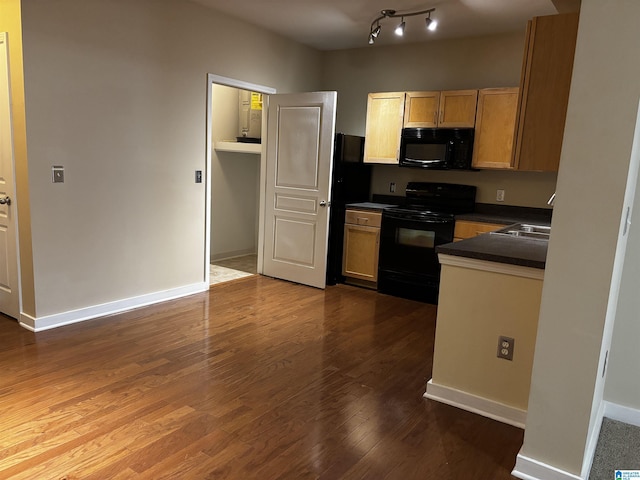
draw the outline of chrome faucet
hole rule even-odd
[[[547,204],[553,206],[554,204],[556,193],[554,192],[551,196],[547,202]]]

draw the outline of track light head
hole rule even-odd
[[[395,34],[399,36],[403,36],[405,27],[405,23],[403,19],[402,19],[401,23],[398,25],[394,31]]]
[[[381,26],[378,24],[375,29],[371,32],[371,35],[375,38],[377,38],[380,33],[381,29]]]
[[[439,23],[435,20],[431,19],[430,12],[429,13],[426,19],[425,18],[426,28],[431,31],[435,31],[437,27],[437,23]]]

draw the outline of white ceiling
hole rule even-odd
[[[367,47],[371,22],[380,15],[381,9],[395,9],[398,13],[436,8],[431,17],[439,22],[437,32],[426,32],[423,15],[405,18],[406,24],[405,35],[402,39],[393,34],[393,30],[400,20],[394,18],[381,20],[382,31],[375,45],[381,45],[480,35],[513,31],[524,31],[527,21],[534,16],[554,14],[570,3],[572,9],[579,0],[378,0],[194,0],[199,3],[287,37],[320,50],[332,50]]]

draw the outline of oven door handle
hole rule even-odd
[[[452,218],[425,217],[417,215],[399,215],[391,213],[385,212],[383,214],[383,219],[386,218],[396,220],[416,220],[424,224],[450,224],[454,223],[454,219]]]

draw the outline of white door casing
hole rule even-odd
[[[11,105],[9,67],[9,53],[7,41],[7,33],[0,33],[0,312],[18,319],[20,311],[17,245],[17,227],[14,167],[13,134],[11,122]]]
[[[337,92],[315,92],[310,93],[270,95],[267,128],[266,179],[263,274],[323,289],[326,284],[326,263],[332,163],[334,144]]]

